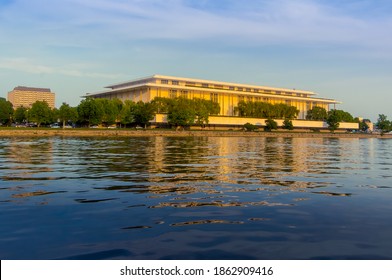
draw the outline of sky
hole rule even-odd
[[[376,121],[380,113],[392,118],[392,18],[392,1],[388,0],[241,0],[24,0],[0,0],[0,97],[6,97],[8,92],[17,86],[46,87],[56,93],[56,107],[65,102],[76,107],[87,92],[101,91],[107,85],[157,74],[239,83],[300,89],[316,92],[319,97],[335,99],[343,102],[336,108],[350,112],[353,116],[367,118]]]

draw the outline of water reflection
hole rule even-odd
[[[53,140],[49,138],[42,139],[38,139],[34,141],[26,141],[23,139],[11,138],[6,145],[2,146],[2,157],[1,162],[4,169],[9,170],[3,180],[22,180],[25,178],[34,178],[38,180],[43,179],[34,175],[45,173],[49,173],[53,171],[51,167],[53,162]]]
[[[30,139],[8,138],[0,139],[1,182],[0,201],[2,223],[0,236],[1,258],[84,258],[105,255],[109,258],[249,258],[340,258],[370,255],[374,258],[392,258],[392,245],[388,234],[392,232],[392,225],[387,215],[391,209],[391,141],[375,139],[217,137],[142,137],[138,138],[38,138]],[[368,235],[380,227],[384,230],[376,232],[377,238],[368,239]],[[17,244],[25,244],[30,250],[24,250]],[[267,248],[263,250],[248,250],[255,247]],[[332,248],[327,252],[322,250],[325,246]]]

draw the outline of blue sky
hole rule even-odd
[[[254,0],[242,1],[236,0],[78,0],[0,0],[0,97],[6,97],[8,91],[19,85],[51,88],[56,94],[57,107],[63,102],[76,106],[86,92],[100,91],[106,85],[154,74],[170,75],[309,90],[317,92],[320,97],[333,98],[344,102],[337,108],[376,121],[380,112],[392,119],[392,93],[390,85],[392,81],[392,1],[382,0],[364,1],[312,0]]]

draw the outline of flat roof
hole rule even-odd
[[[14,88],[14,90],[21,91],[28,91],[45,92],[51,92],[50,88],[42,88],[30,87],[22,86],[18,86]]]
[[[90,93],[86,93],[85,97],[94,96],[98,96],[107,94],[124,92],[130,89],[142,86],[154,86],[159,85],[159,87],[172,88],[177,88],[182,89],[185,85],[161,84],[163,83],[157,84],[156,79],[189,83],[189,84],[184,87],[197,87],[197,90],[203,91],[220,90],[223,88],[211,87],[206,87],[195,85],[198,84],[207,84],[210,86],[217,86],[221,87],[224,86],[229,87],[223,90],[232,92],[239,95],[272,97],[283,99],[290,99],[319,102],[323,102],[331,104],[340,104],[341,102],[332,99],[313,97],[317,94],[315,92],[293,89],[281,88],[234,83],[200,79],[188,78],[155,74],[155,75],[139,78],[106,86],[107,90]],[[295,94],[303,94],[306,96],[293,96],[285,94],[277,94],[265,92],[264,93],[241,90],[230,89],[231,87],[245,89],[249,89],[280,92]]]
[[[315,95],[316,93],[309,91],[295,89],[281,88],[248,84],[237,83],[208,80],[202,79],[188,78],[173,76],[169,76],[156,74],[154,75],[145,77],[127,81],[114,84],[106,86],[105,88],[110,88],[114,89],[115,88],[126,87],[136,83],[140,84],[147,83],[154,79],[163,79],[179,81],[187,82],[191,82],[205,84],[213,84],[232,87],[241,87],[245,88],[249,87],[257,89],[260,89],[276,91],[283,91],[290,92],[301,93],[309,95]]]

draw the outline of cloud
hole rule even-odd
[[[8,58],[0,60],[0,68],[4,69],[20,71],[35,74],[49,74],[54,72],[54,69],[50,67],[33,63],[28,59],[24,58]]]
[[[294,1],[284,0],[271,1],[261,0],[248,1],[220,0],[213,1],[179,0],[67,0],[59,1],[37,0],[17,0],[14,5],[9,5],[2,16],[9,24],[1,29],[8,30],[7,35],[19,43],[26,39],[42,47],[55,41],[59,44],[74,44],[81,47],[92,48],[118,47],[139,44],[147,44],[151,41],[166,40],[173,42],[203,42],[210,45],[223,44],[236,47],[275,45],[343,46],[356,50],[370,50],[387,54],[392,45],[392,38],[389,34],[392,27],[392,20],[384,16],[385,11],[369,7],[380,6],[368,1],[360,1],[362,5],[354,1],[343,2],[339,1],[301,0]],[[366,10],[372,11],[372,17],[364,16]],[[20,30],[14,30],[12,23],[16,26]],[[22,17],[22,23],[16,23]],[[390,8],[384,4],[383,7]]]
[[[41,64],[37,63],[31,59],[26,58],[22,57],[17,58],[10,58],[0,59],[0,69],[4,69],[18,71],[33,74],[59,74],[67,76],[76,77],[80,77],[112,79],[120,79],[125,77],[121,74],[110,74],[104,73],[92,72],[87,69],[94,68],[90,65],[67,65],[60,67],[55,67]]]

